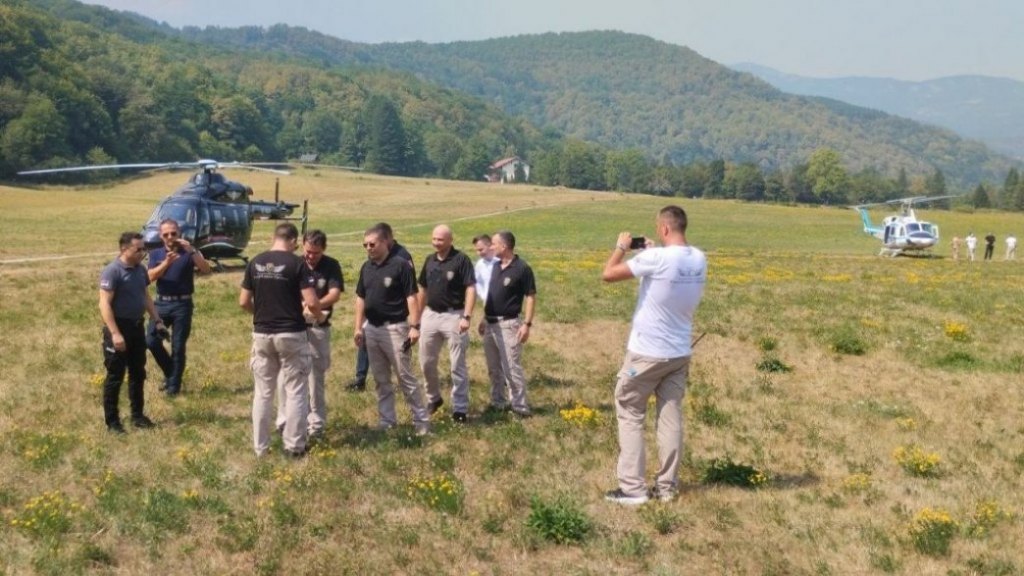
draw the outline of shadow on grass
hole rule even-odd
[[[533,387],[558,388],[567,388],[577,386],[577,382],[567,379],[560,378],[543,373],[535,374],[529,379],[527,386],[527,390]]]

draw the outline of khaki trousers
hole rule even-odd
[[[440,313],[425,307],[421,321],[421,336],[419,341],[420,363],[426,383],[426,399],[429,404],[441,399],[440,381],[438,373],[438,361],[443,342],[448,342],[452,384],[451,406],[454,412],[468,413],[470,388],[465,355],[469,345],[469,332],[460,332],[459,325],[464,314],[462,310]]]
[[[309,399],[309,413],[307,419],[307,430],[309,435],[322,433],[326,422],[325,375],[331,364],[330,351],[330,327],[309,326],[306,331],[309,339],[311,358],[311,369],[308,377]],[[286,414],[284,402],[279,402],[276,423],[277,429],[283,429],[286,421]],[[278,398],[284,398],[284,379],[278,378]]]
[[[376,385],[378,400],[379,426],[383,428],[390,428],[397,424],[393,384],[391,378],[392,370],[397,374],[398,382],[412,413],[413,422],[418,431],[426,429],[429,425],[429,415],[425,405],[422,389],[413,372],[411,351],[402,351],[404,343],[408,338],[409,326],[407,322],[376,327],[368,323],[364,327],[364,333],[371,371]]]
[[[500,409],[506,409],[508,402],[508,394],[507,390],[508,386],[504,370],[502,366],[501,356],[496,339],[488,338],[486,331],[486,326],[483,338],[483,345],[489,380],[491,384],[490,403],[493,407]]]
[[[659,459],[659,468],[655,477],[655,484],[662,495],[677,491],[679,462],[681,457],[683,438],[683,418],[682,407],[689,367],[690,357],[666,359],[648,357],[627,351],[615,390],[615,402],[620,450],[617,465],[617,474],[620,488],[626,495],[635,496],[646,494],[644,425],[649,397],[655,396],[656,422],[655,427]]]
[[[518,342],[517,334],[521,324],[521,319],[515,318],[492,323],[487,323],[485,327],[485,350],[488,340],[497,351],[501,369],[507,382],[508,390],[511,397],[511,408],[517,412],[529,412],[526,393],[526,379],[521,363],[522,344]],[[494,391],[494,384],[492,379],[492,404],[502,406],[507,404],[505,389],[502,385],[500,392]]]
[[[294,333],[272,334],[253,333],[253,343],[250,363],[254,380],[254,395],[252,412],[254,447],[257,457],[266,454],[270,444],[273,402],[279,379],[283,390],[283,396],[277,400],[285,407],[285,421],[282,435],[285,448],[292,451],[302,451],[306,448],[307,432],[306,421],[309,408],[308,379],[311,364],[308,337],[305,331]]]

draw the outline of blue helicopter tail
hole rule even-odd
[[[863,225],[863,232],[869,235],[880,238],[884,232],[882,228],[874,225],[871,220],[867,208],[862,206],[851,207],[860,214]]]

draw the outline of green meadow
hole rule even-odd
[[[180,172],[81,188],[0,188],[0,574],[878,574],[1007,575],[1024,573],[1024,345],[1024,261],[1003,262],[1004,235],[1024,236],[1024,218],[999,212],[918,211],[941,226],[944,238],[934,258],[879,258],[877,241],[862,234],[858,215],[850,209],[776,206],[322,172],[303,171],[280,179],[283,200],[310,199],[310,225],[329,233],[328,253],[341,260],[348,290],[336,310],[327,435],[302,462],[282,459],[278,439],[269,457],[255,459],[251,445],[250,317],[236,306],[241,267],[200,279],[183,396],[169,400],[157,392],[158,370],[150,360],[146,410],[158,428],[113,438],[103,428],[97,281],[102,266],[116,255],[117,235],[140,227],[159,200],[187,178]],[[351,319],[363,229],[379,220],[388,221],[419,262],[430,252],[430,231],[438,222],[452,225],[460,249],[476,234],[510,228],[538,277],[538,314],[524,357],[534,418],[485,413],[487,381],[479,338],[474,336],[469,360],[473,392],[469,424],[461,426],[439,411],[430,437],[415,437],[403,402],[399,401],[399,429],[377,433],[375,394],[344,392],[355,364]],[[604,502],[603,492],[615,487],[616,429],[611,397],[635,302],[636,283],[601,284],[599,274],[620,230],[650,235],[656,211],[671,200],[690,214],[689,241],[709,254],[709,280],[694,328],[705,335],[695,349],[686,402],[686,449],[679,500],[628,509]],[[950,237],[997,234],[996,260],[970,264],[948,258]],[[256,188],[255,198],[273,197],[273,175],[230,174]],[[268,248],[273,223],[256,223],[249,255]]]

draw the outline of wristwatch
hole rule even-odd
[[[468,321],[471,320],[472,316],[469,314],[467,314],[463,316],[463,320],[464,319]]]
[[[413,329],[420,330],[420,324],[410,324],[410,329]]]

